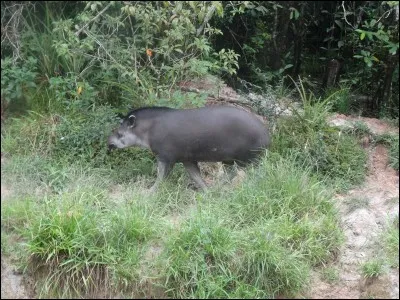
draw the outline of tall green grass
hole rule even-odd
[[[284,156],[288,155],[291,156],[293,152],[297,154],[297,161],[300,166],[311,167],[313,172],[326,179],[341,189],[345,189],[360,183],[365,179],[366,170],[367,154],[358,143],[356,138],[342,130],[329,126],[327,121],[335,94],[331,95],[324,100],[318,99],[311,93],[307,94],[301,82],[296,86],[303,104],[302,110],[292,108],[293,114],[294,115],[278,120],[277,129],[272,136],[271,150]]]
[[[82,295],[94,295],[98,289],[104,288],[110,292],[129,287],[131,281],[138,280],[139,264],[146,242],[156,234],[157,221],[153,220],[152,213],[146,206],[133,202],[112,202],[108,200],[106,189],[89,185],[57,195],[47,195],[40,197],[17,198],[2,204],[2,226],[9,230],[17,230],[22,236],[26,243],[25,256],[29,258],[27,267],[31,272],[44,275],[42,289],[39,289],[39,295],[68,297]]]
[[[399,219],[398,214],[394,219],[393,223],[389,224],[383,234],[383,239],[384,249],[389,265],[392,267],[398,268],[399,266]]]
[[[342,240],[336,212],[330,199],[331,195],[324,185],[314,176],[296,166],[295,159],[276,156],[266,156],[259,167],[249,170],[248,177],[242,185],[233,191],[207,193],[198,200],[197,209],[191,218],[185,221],[166,243],[165,259],[168,263],[165,276],[170,295],[177,298],[260,297],[273,297],[284,294],[293,296],[307,285],[311,267],[327,261],[337,252]],[[242,294],[242,286],[251,286],[247,294]]]
[[[115,295],[120,291],[126,295],[137,295],[139,287],[144,277],[154,288],[161,286],[168,296],[183,298],[262,298],[283,295],[295,295],[307,286],[309,272],[313,266],[331,259],[342,241],[335,209],[330,201],[331,193],[318,178],[296,166],[294,158],[289,159],[271,155],[265,157],[259,166],[248,169],[247,179],[234,190],[215,188],[200,194],[186,188],[185,184],[177,188],[168,180],[157,194],[149,195],[142,190],[146,187],[139,184],[119,183],[112,173],[105,175],[106,169],[83,167],[78,163],[71,165],[61,164],[53,166],[68,177],[62,189],[28,196],[24,193],[17,193],[8,201],[2,201],[2,227],[9,233],[17,233],[22,236],[26,246],[20,259],[27,262],[25,268],[36,276],[40,284],[38,290],[40,297],[84,297],[95,296],[101,290],[103,295]],[[15,170],[22,181],[38,180],[19,166],[24,161],[15,159],[7,161],[2,176]],[[149,260],[146,253],[157,244],[161,251],[155,262]],[[116,196],[112,191],[117,182],[122,188]],[[8,185],[18,187],[18,183],[10,179]],[[53,176],[45,172],[43,178]]]

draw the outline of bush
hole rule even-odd
[[[67,156],[74,159],[78,158],[82,158],[85,160],[93,159],[98,160],[104,159],[107,149],[106,141],[108,136],[111,132],[112,128],[115,127],[119,120],[117,116],[110,107],[102,106],[104,107],[99,107],[87,114],[68,115],[61,119],[56,129],[56,137],[53,151],[54,155],[61,156]]]
[[[13,105],[13,110],[20,111],[26,108],[26,104],[22,105],[16,105],[16,102],[27,101],[26,96],[29,90],[36,87],[35,78],[37,74],[36,71],[36,66],[37,60],[32,57],[28,57],[26,60],[14,61],[9,57],[1,59],[1,96],[2,114],[4,109],[10,104]]]
[[[363,264],[362,263],[361,269],[363,276],[367,278],[376,277],[377,277],[383,273],[383,267],[384,263],[383,260],[379,259],[374,259],[372,260],[367,262]]]

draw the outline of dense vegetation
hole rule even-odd
[[[2,1],[2,108],[19,101],[25,101],[23,108],[52,112],[94,109],[98,106],[108,104],[121,112],[132,106],[167,103],[174,106],[202,105],[202,97],[192,97],[191,102],[181,100],[182,94],[174,88],[184,79],[204,76],[209,73],[216,74],[243,91],[264,90],[266,85],[274,85],[287,75],[296,79],[299,74],[317,94],[334,89],[349,89],[352,96],[341,98],[336,108],[345,113],[352,109],[364,114],[398,116],[398,1],[343,2],[339,1],[300,2],[286,1],[173,2],[165,1],[139,2],[131,1],[95,2],[14,2]]]
[[[282,296],[298,296],[306,290],[311,269],[334,259],[343,239],[332,195],[361,182],[365,177],[366,154],[360,145],[358,133],[328,126],[327,118],[332,111],[398,118],[398,1],[359,2],[193,1],[146,1],[24,2],[2,1],[1,89],[2,129],[1,153],[6,157],[1,169],[3,182],[13,191],[1,209],[2,251],[38,281],[36,292],[41,296],[101,296],[205,298],[260,298]],[[256,93],[263,98],[247,97],[246,105],[269,119],[273,145],[257,165],[247,167],[244,181],[236,183],[211,171],[214,182],[210,190],[201,194],[189,188],[182,166],[178,166],[156,194],[148,195],[146,190],[155,176],[154,157],[147,151],[132,148],[106,155],[105,140],[111,129],[118,124],[118,114],[143,105],[164,105],[183,108],[201,106],[206,104],[207,92],[180,90],[181,82],[210,78],[217,85],[222,79],[243,94]],[[381,141],[390,145],[391,165],[398,169],[398,137],[380,136]],[[293,114],[280,119],[273,107],[282,101],[288,101]],[[388,252],[393,253],[398,245],[392,235],[388,239]]]

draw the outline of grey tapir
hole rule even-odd
[[[228,106],[216,106],[193,109],[175,109],[164,107],[145,107],[131,111],[122,121],[120,127],[111,134],[108,139],[109,150],[134,146],[138,146],[150,149],[156,155],[158,163],[158,174],[157,179],[151,190],[155,190],[158,185],[170,172],[176,162],[182,162],[191,177],[200,188],[207,187],[200,174],[198,162],[220,162],[229,163],[236,162],[240,164],[246,163],[254,159],[261,151],[269,146],[270,140],[267,129],[261,121],[251,114],[241,109]]]

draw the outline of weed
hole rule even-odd
[[[294,116],[279,120],[277,130],[274,134],[272,143],[271,150],[285,156],[295,152],[297,155],[299,165],[311,166],[313,171],[320,175],[323,179],[325,177],[332,181],[340,179],[342,188],[347,188],[352,185],[360,183],[365,177],[367,156],[365,152],[358,144],[355,138],[329,126],[326,121],[329,114],[330,102],[334,94],[322,101],[318,101],[312,94],[307,95],[300,81],[300,87],[296,86],[303,102],[304,111],[302,112],[293,108]]]
[[[333,88],[329,89],[324,94],[329,95],[333,94],[334,96],[332,99],[332,110],[337,112],[341,114],[348,114],[351,112],[354,102],[350,93],[351,91],[349,87],[342,87],[338,90],[332,89]]]
[[[389,151],[389,165],[394,169],[398,171],[399,171],[399,136],[398,136],[394,139],[393,143],[391,143]]]
[[[399,202],[399,197],[390,197],[392,198],[388,198],[385,202],[385,204],[390,204],[388,205],[393,204],[398,204]]]
[[[333,283],[338,282],[339,278],[339,272],[337,268],[333,267],[325,267],[322,271],[322,278],[326,281],[332,284]]]
[[[361,137],[372,135],[372,133],[368,126],[365,123],[365,122],[357,120],[358,121],[356,121],[352,123],[352,127],[343,129],[342,131],[345,133],[355,136],[358,138],[363,138]]]
[[[374,259],[365,263],[361,266],[361,270],[364,277],[369,278],[376,277],[382,274],[383,272],[383,261],[380,259]]]
[[[389,147],[389,165],[393,168],[398,171],[399,169],[399,136],[393,134],[387,133],[383,134],[374,136],[374,143],[377,144],[379,143],[385,145]]]
[[[391,126],[396,127],[398,128],[399,126],[399,120],[398,116],[397,118],[392,118],[384,117],[380,119],[384,121]]]

